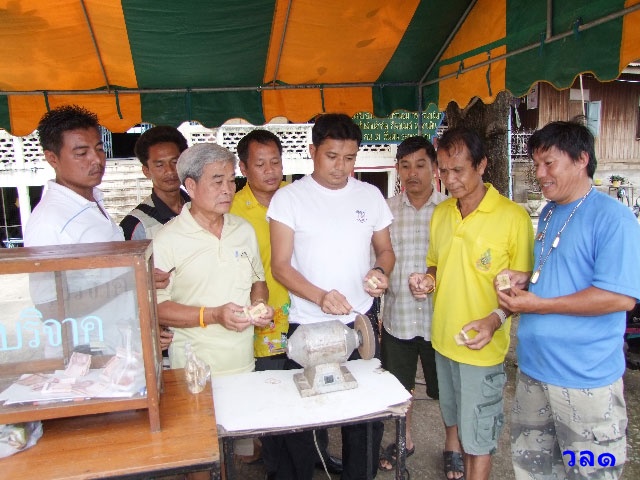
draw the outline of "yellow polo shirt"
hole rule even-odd
[[[431,339],[434,349],[444,356],[457,362],[478,366],[492,366],[503,362],[509,346],[510,319],[496,331],[491,342],[479,351],[455,344],[454,337],[466,323],[486,317],[498,304],[494,284],[494,277],[503,269],[508,268],[523,271],[531,271],[533,263],[533,230],[530,218],[524,209],[500,194],[491,184],[485,183],[488,190],[476,210],[463,219],[457,205],[457,199],[451,198],[438,205],[433,212],[430,230],[430,244],[427,256],[427,266],[437,266],[437,287],[435,292]]]
[[[199,225],[192,217],[190,211],[191,204],[187,203],[181,213],[159,230],[153,241],[155,266],[166,272],[175,267],[168,288],[157,290],[157,304],[170,300],[184,305],[214,307],[231,302],[243,306],[250,305],[250,293],[253,282],[264,281],[264,274],[255,233],[251,225],[242,218],[229,214],[224,214],[224,223],[220,239]],[[186,362],[185,345],[190,342],[196,355],[209,365],[214,376],[252,371],[254,367],[253,342],[253,332],[250,327],[241,332],[229,331],[217,323],[206,327],[172,328],[174,335],[169,351],[171,368],[183,368]]]
[[[230,212],[247,220],[253,227],[256,233],[262,262],[265,272],[266,281],[269,292],[269,304],[274,310],[274,321],[268,326],[262,328],[254,327],[254,351],[256,357],[265,357],[278,354],[285,353],[289,323],[288,318],[290,302],[288,290],[273,278],[271,270],[271,249],[269,224],[266,218],[267,207],[258,202],[248,184],[235,195]],[[286,181],[281,183],[280,188],[287,185]]]

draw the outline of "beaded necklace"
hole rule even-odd
[[[545,256],[540,263],[536,271],[532,275],[530,279],[530,284],[535,284],[538,280],[542,270],[552,251],[558,247],[560,242],[560,237],[577,210],[591,193],[594,187],[590,187],[588,191],[575,206],[555,237]],[[545,249],[546,233],[552,216],[557,206],[555,203],[542,220],[546,222],[543,231],[536,236],[536,241],[542,241],[540,256],[544,254]]]

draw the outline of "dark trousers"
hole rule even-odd
[[[262,450],[262,459],[268,473],[276,472],[278,468],[278,459],[280,450],[282,447],[282,435],[270,435],[261,438]],[[287,358],[286,354],[282,353],[277,355],[256,358],[255,369],[257,371],[280,370],[284,369]]]
[[[376,476],[378,466],[380,446],[383,433],[383,423],[378,421],[341,427],[343,472],[340,480],[368,480]],[[322,445],[328,444],[328,438],[326,430],[316,430],[316,436],[314,444],[314,432],[310,431],[284,435],[283,446],[280,456],[276,478],[280,480],[311,480],[316,462],[319,458],[317,452],[315,442],[322,451]],[[372,323],[376,341],[376,354],[378,349],[377,301],[367,315]],[[295,369],[302,367],[288,358],[285,369]],[[288,335],[290,337],[297,328],[299,324],[290,324]],[[371,432],[370,441],[371,449],[367,452],[368,426]],[[357,350],[348,359],[353,360],[361,358]],[[372,459],[369,466],[371,475],[367,475],[367,458]],[[347,325],[352,328],[353,324]]]
[[[383,326],[381,336],[381,361],[382,367],[392,373],[408,391],[414,390],[418,359],[421,363],[426,385],[426,392],[429,397],[435,399],[439,399],[439,392],[434,350],[431,343],[422,337],[417,337],[407,340],[397,338],[387,332]]]

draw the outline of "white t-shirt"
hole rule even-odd
[[[356,312],[365,313],[371,307],[373,299],[364,289],[364,277],[371,268],[370,253],[372,233],[382,230],[391,224],[393,217],[381,193],[375,186],[350,178],[345,188],[334,190],[322,187],[309,175],[278,190],[272,199],[266,217],[282,223],[294,230],[292,266],[314,285],[325,290],[336,290],[343,294]],[[342,317],[323,313],[318,305],[291,294],[290,323],[306,324],[337,319],[349,323],[355,319],[355,313]]]

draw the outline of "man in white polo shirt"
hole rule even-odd
[[[97,116],[81,107],[73,106],[64,106],[50,111],[42,117],[38,127],[38,131],[45,158],[55,171],[56,179],[48,181],[46,193],[34,210],[25,229],[25,247],[33,246],[118,241],[124,240],[122,230],[110,217],[105,208],[102,193],[97,187],[102,181],[106,164],[106,156],[102,139],[100,134]]]
[[[103,194],[97,187],[102,181],[106,164],[106,158],[97,116],[91,112],[79,106],[61,106],[46,113],[39,122],[38,131],[45,158],[55,172],[55,179],[48,182],[46,192],[34,210],[25,228],[25,247],[118,241],[124,241],[122,230],[110,217],[104,205]],[[66,287],[75,300],[66,304],[66,314],[72,318],[92,314],[104,322],[104,334],[96,336],[101,330],[92,333],[91,343],[104,341],[108,350],[115,351],[121,340],[122,322],[130,325],[129,319],[121,321],[113,312],[124,312],[125,317],[134,309],[125,307],[123,301],[133,301],[134,280],[131,268],[73,270],[65,272]],[[30,275],[30,289],[32,299],[46,319],[51,315],[59,315],[56,311],[48,312],[48,306],[55,307],[57,297],[55,284],[51,272]],[[155,269],[156,288],[161,288],[168,283],[169,274]],[[128,292],[115,296],[113,292]]]

